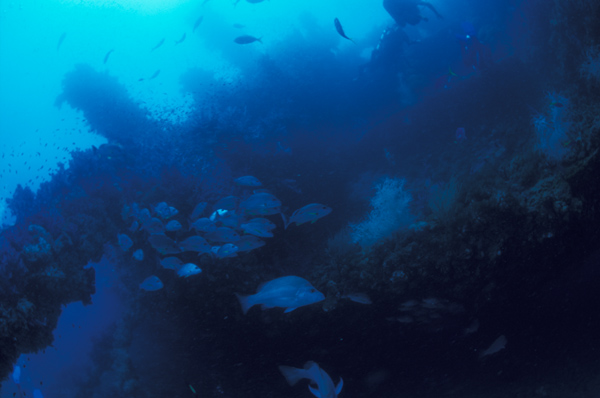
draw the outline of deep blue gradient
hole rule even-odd
[[[47,398],[162,397],[309,397],[306,379],[291,387],[277,366],[301,367],[312,360],[334,381],[345,380],[339,397],[599,397],[600,257],[600,128],[600,6],[593,0],[387,1],[149,1],[13,1],[0,3],[0,398],[42,396]],[[238,299],[262,291],[274,295],[260,298],[271,309],[255,305],[245,313]],[[263,284],[289,275],[298,284]]]

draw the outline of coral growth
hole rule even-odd
[[[532,122],[534,126],[537,137],[537,142],[536,146],[537,150],[544,154],[550,161],[557,162],[563,159],[569,153],[570,147],[570,141],[568,134],[570,124],[567,118],[567,114],[569,106],[569,101],[566,97],[550,91],[545,97],[548,103],[547,108],[545,113],[534,116]]]
[[[371,200],[372,209],[365,220],[357,224],[351,225],[352,233],[351,232],[352,241],[358,244],[364,249],[368,248],[379,241],[389,237],[395,232],[402,229],[408,228],[414,219],[409,210],[409,205],[412,199],[410,194],[405,189],[405,180],[396,178],[387,178],[376,186],[376,192],[374,196]]]

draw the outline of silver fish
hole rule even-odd
[[[187,278],[187,277],[201,273],[202,271],[198,266],[192,263],[188,263],[181,266],[177,273],[179,275],[178,276]]]
[[[285,229],[291,224],[295,222],[297,226],[304,223],[309,221],[313,223],[317,220],[331,213],[332,209],[324,205],[316,203],[314,203],[305,206],[295,211],[288,221],[284,217]]]
[[[214,253],[215,254],[217,258],[222,258],[235,257],[237,256],[238,248],[237,246],[231,243],[227,243],[217,248],[219,249],[217,249]]]
[[[324,300],[325,296],[317,290],[306,280],[300,277],[294,276],[287,276],[272,280],[260,286],[256,294],[245,296],[236,294],[245,315],[252,306],[262,304],[264,308],[271,308],[278,307],[285,308],[285,313],[290,312],[299,307],[309,305]]]

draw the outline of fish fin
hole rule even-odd
[[[290,225],[289,218],[282,212],[280,213],[284,223],[284,229],[288,229],[286,228]]]
[[[340,376],[340,380],[335,389],[336,395],[339,395],[342,389],[343,385],[343,380]]]
[[[288,366],[279,366],[278,368],[282,374],[286,379],[287,382],[293,387],[299,380],[306,378],[306,371],[303,369],[296,368]]]
[[[320,398],[321,398],[321,395],[319,390],[317,389],[319,388],[315,388],[310,385],[308,387],[310,391],[315,397]]]
[[[284,312],[284,313],[288,313],[296,309],[298,307],[289,307],[291,308],[287,308]]]
[[[245,296],[235,293],[237,294],[235,294],[239,301],[243,311],[244,315],[248,312],[249,308],[251,308],[254,304],[255,303],[251,303],[250,296]]]

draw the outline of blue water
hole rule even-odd
[[[598,127],[600,75],[599,6],[592,0],[550,3],[542,0],[323,1],[173,0],[2,0],[0,10],[0,397],[309,397],[308,384],[324,397],[599,397],[599,235]]]

